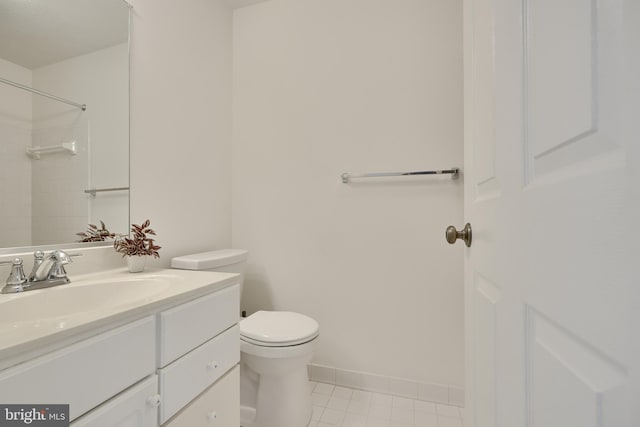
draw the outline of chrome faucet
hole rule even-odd
[[[45,256],[43,251],[36,251],[34,254],[34,265],[28,278],[24,273],[23,268],[23,261],[19,258],[6,262],[1,262],[0,264],[12,264],[12,269],[5,285],[0,292],[5,294],[45,288],[70,283],[67,273],[64,266],[72,261],[72,257],[82,255],[80,254],[74,254],[70,255],[61,250],[55,250]]]
[[[45,257],[43,253],[34,252],[34,268],[32,272],[33,276],[28,279],[34,283],[48,280],[63,280],[65,284],[70,282],[65,271],[64,266],[72,261],[70,256],[65,252],[61,250],[55,250]]]

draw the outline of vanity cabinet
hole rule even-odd
[[[0,372],[0,401],[4,404],[69,404],[71,421],[144,378],[155,373],[156,323],[154,315],[145,318],[74,344],[68,347],[20,364]]]
[[[239,286],[237,283],[172,307],[168,304],[124,325],[87,337],[66,347],[23,362],[0,372],[0,401],[4,404],[70,404],[71,426],[76,427],[156,427],[164,424],[174,427],[199,426],[239,426],[239,388],[238,365],[240,357],[238,317],[239,309]]]
[[[237,364],[240,360],[238,315],[239,311],[239,286],[236,285],[166,311],[159,314],[159,357],[160,369],[158,370],[162,402],[160,406],[160,424],[165,423],[181,409]],[[235,393],[238,399],[236,406],[239,413],[239,393]]]

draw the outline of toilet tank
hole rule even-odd
[[[223,249],[218,250],[187,255],[172,258],[171,265],[172,268],[189,270],[212,271],[234,273],[240,274],[240,295],[242,295],[245,263],[248,255],[248,251],[241,249]]]

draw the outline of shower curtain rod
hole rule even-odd
[[[0,82],[29,92],[62,102],[76,107],[82,109],[82,111],[85,111],[87,107],[86,104],[80,104],[57,96],[35,89],[28,86],[5,79],[0,77]]]

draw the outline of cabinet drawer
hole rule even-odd
[[[163,312],[159,314],[160,324],[159,366],[163,367],[225,330],[239,321],[239,284],[230,287]]]
[[[187,426],[192,427],[227,427],[240,425],[240,413],[239,366],[236,366],[202,394],[187,407],[166,424],[165,427],[183,427]]]
[[[128,427],[132,426],[141,427],[157,427],[158,423],[158,407],[153,398],[157,396],[157,391],[158,385],[157,376],[153,375],[145,380],[129,389],[71,423],[71,427]]]
[[[236,325],[199,347],[165,368],[159,370],[160,390],[162,401],[160,408],[160,420],[162,424],[235,365],[239,362],[240,355],[239,344],[239,326]]]
[[[70,420],[74,419],[115,395],[124,389],[153,373],[155,369],[155,317],[148,317],[78,343],[0,372],[0,402],[21,404],[28,403],[57,404],[70,404]]]

